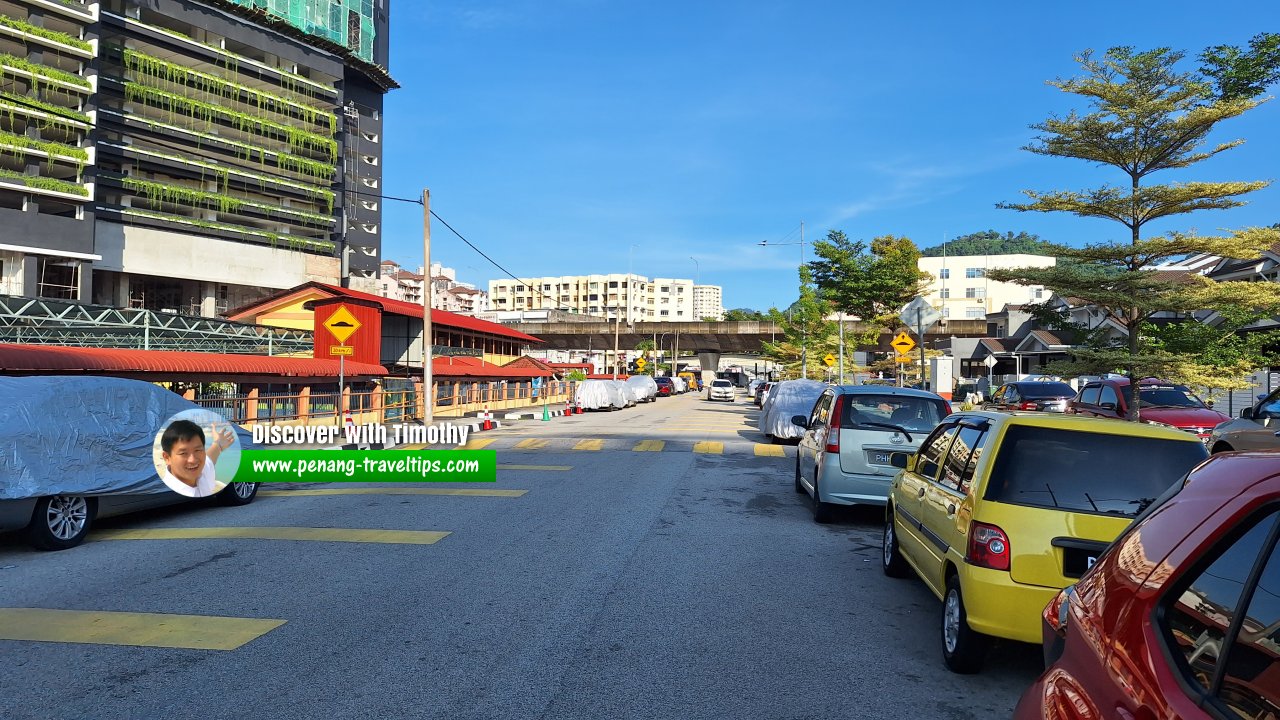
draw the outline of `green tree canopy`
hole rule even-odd
[[[829,301],[820,297],[808,267],[802,265],[799,270],[800,283],[799,299],[786,310],[770,309],[768,319],[777,324],[782,331],[782,337],[772,342],[762,342],[762,354],[784,366],[788,377],[816,376],[820,360],[831,346],[838,331],[836,323],[827,319],[833,311],[833,306]]]
[[[959,236],[940,245],[921,250],[920,255],[924,257],[936,257],[945,255],[994,255],[1017,254],[1051,255],[1052,246],[1035,235],[1024,232],[1013,233],[1011,230],[1003,235],[993,229]]]
[[[766,313],[748,308],[736,308],[725,311],[724,321],[764,321],[768,319]]]
[[[1231,258],[1252,258],[1280,238],[1275,230],[1253,228],[1211,237],[1179,232],[1147,237],[1142,231],[1149,222],[1202,210],[1229,209],[1245,204],[1241,197],[1267,186],[1265,181],[1217,182],[1191,181],[1161,185],[1144,183],[1148,176],[1161,170],[1186,169],[1243,143],[1239,140],[1209,145],[1209,135],[1219,123],[1247,112],[1260,104],[1250,97],[1215,92],[1213,78],[1202,73],[1184,73],[1176,69],[1184,54],[1165,48],[1141,52],[1118,46],[1098,58],[1087,52],[1077,58],[1084,74],[1050,84],[1081,97],[1093,107],[1087,114],[1070,113],[1033,126],[1042,133],[1026,150],[1037,154],[1077,159],[1119,170],[1129,183],[1077,191],[1024,191],[1030,201],[998,206],[1027,212],[1060,212],[1115,221],[1130,230],[1128,242],[1086,244],[1082,247],[1055,246],[1053,254],[1067,261],[1055,267],[992,270],[987,275],[994,280],[1045,286],[1061,296],[1075,297],[1112,313],[1128,330],[1123,348],[1098,343],[1075,350],[1073,361],[1050,370],[1059,374],[1099,373],[1124,368],[1132,378],[1153,375],[1194,382],[1225,370],[1205,352],[1175,351],[1167,337],[1162,343],[1151,338],[1149,320],[1158,313],[1189,313],[1204,309],[1231,308],[1259,317],[1280,311],[1280,285],[1269,283],[1214,282],[1202,276],[1169,276],[1150,271],[1163,262],[1201,252]],[[1130,397],[1130,419],[1139,420],[1138,401]]]
[[[869,245],[862,241],[852,241],[842,231],[832,230],[825,240],[815,242],[813,248],[819,259],[809,263],[821,297],[829,301],[835,310],[867,322],[871,327],[854,341],[861,345],[869,345],[876,342],[882,329],[890,329],[898,324],[897,316],[902,307],[924,291],[933,277],[918,269],[919,251],[909,238],[889,235],[874,238]]]

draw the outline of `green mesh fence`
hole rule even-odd
[[[373,5],[374,0],[230,0],[240,5],[264,10],[309,34],[330,40],[346,47],[363,60],[373,62],[373,42],[374,38]]]

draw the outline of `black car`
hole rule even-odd
[[[1008,411],[1032,411],[1064,413],[1076,395],[1075,389],[1067,383],[1052,381],[1018,381],[1003,384],[983,404],[983,410]]]

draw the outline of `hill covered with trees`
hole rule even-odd
[[[993,255],[1016,254],[1053,255],[1047,248],[1047,243],[1035,235],[1024,232],[1015,233],[1009,232],[1002,234],[994,230],[989,230],[960,236],[945,243],[946,255]],[[943,256],[943,244],[920,250],[921,256],[928,257]]]

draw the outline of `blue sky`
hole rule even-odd
[[[1078,74],[1077,52],[1122,45],[1183,48],[1191,59],[1208,45],[1243,45],[1258,32],[1280,30],[1273,2],[975,3],[752,2],[626,2],[622,0],[470,0],[462,2],[392,0],[391,73],[404,86],[386,98],[385,193],[416,198],[429,186],[434,211],[517,276],[633,271],[651,277],[690,277],[723,287],[725,307],[765,308],[795,299],[800,246],[759,247],[759,242],[797,242],[802,220],[807,241],[839,228],[855,238],[905,234],[922,247],[980,230],[1025,231],[1067,244],[1121,239],[1125,228],[1107,221],[996,209],[996,202],[1019,201],[1022,189],[1079,189],[1128,181],[1118,171],[1022,151],[1035,134],[1028,125],[1085,105],[1045,81]],[[1280,105],[1274,101],[1220,126],[1214,140],[1245,139],[1247,143],[1188,171],[1153,174],[1151,182],[1274,179],[1280,172]],[[1197,229],[1200,233],[1280,221],[1279,184],[1253,194],[1246,208],[1189,215],[1158,228]],[[421,208],[387,202],[383,256],[413,267],[421,262]],[[432,256],[482,287],[502,273],[434,222]]]

